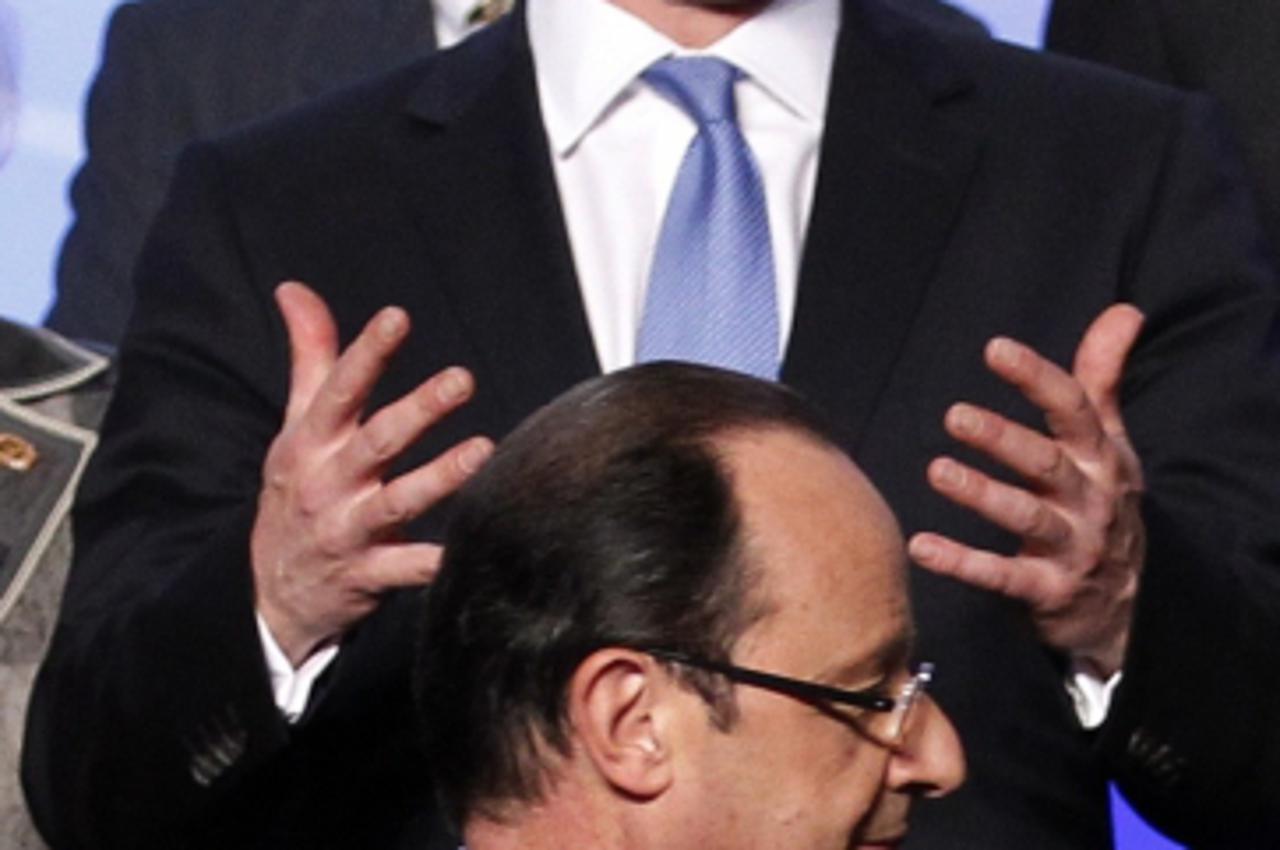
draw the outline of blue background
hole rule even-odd
[[[85,90],[98,61],[103,25],[116,0],[0,0],[9,3],[7,13],[1,5],[0,12],[17,53],[21,104],[15,148],[0,177],[0,315],[34,323],[40,321],[50,302],[56,250],[70,219],[66,201],[66,183],[83,154],[80,123]],[[1040,46],[1048,0],[958,0],[954,3],[982,18],[997,37],[1033,47]],[[1124,850],[1167,850],[1180,847],[1152,832],[1126,806],[1115,794],[1117,845]]]

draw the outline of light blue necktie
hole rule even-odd
[[[697,123],[698,131],[684,156],[666,211],[655,252],[637,344],[637,361],[674,359],[714,365],[773,380],[779,371],[779,337],[773,255],[762,182],[756,162],[737,124],[734,91],[740,70],[723,60],[709,57],[668,58],[654,64],[642,76],[656,91],[679,106]]]

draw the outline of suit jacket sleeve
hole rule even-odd
[[[1125,416],[1148,476],[1144,508],[1149,544],[1124,678],[1099,743],[1121,787],[1144,814],[1181,840],[1218,846],[1247,846],[1280,833],[1273,801],[1280,799],[1280,737],[1273,732],[1280,707],[1266,671],[1275,669],[1280,637],[1277,426],[1279,422],[1275,283],[1240,173],[1224,164],[1236,161],[1204,98],[1190,99],[1165,150],[1147,216],[1130,237],[1131,253],[1124,259],[1132,282],[1131,299],[1154,306],[1125,379]],[[1240,844],[1217,844],[1233,834]]]
[[[253,591],[247,551],[262,457],[279,421],[283,373],[261,364],[285,362],[269,348],[281,339],[269,304],[255,303],[237,283],[247,279],[230,215],[218,208],[216,164],[193,155],[191,167],[175,184],[174,199],[140,263],[141,302],[134,333],[121,352],[122,384],[104,423],[105,445],[85,476],[76,509],[77,549],[57,632],[32,698],[23,775],[34,816],[54,847],[181,846],[202,819],[214,820],[261,765],[287,745],[289,731],[275,708],[253,617]]]
[[[75,510],[76,552],[57,629],[33,694],[24,755],[24,783],[36,822],[54,847],[417,847],[445,839],[432,808],[429,772],[415,749],[407,671],[412,651],[408,628],[416,594],[392,594],[350,634],[299,724],[286,724],[275,703],[255,620],[249,542],[261,481],[261,463],[283,420],[289,369],[287,337],[271,296],[274,283],[295,275],[276,236],[268,236],[244,199],[261,197],[262,176],[246,176],[229,164],[228,144],[192,144],[178,165],[170,195],[138,259],[138,304],[119,357],[121,380],[103,426],[102,443],[83,480]]]

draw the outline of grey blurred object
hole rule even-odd
[[[75,345],[48,330],[30,328],[0,319],[0,670],[0,849],[31,850],[44,847],[29,819],[18,779],[19,754],[30,688],[53,628],[71,553],[68,511],[81,472],[96,442],[95,432],[110,393],[111,377],[108,358]]]

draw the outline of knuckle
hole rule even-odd
[[[1103,561],[1107,553],[1107,549],[1104,540],[1098,536],[1082,543],[1079,552],[1082,565],[1082,572],[1087,573],[1094,571]]]
[[[1039,536],[1050,531],[1052,526],[1052,518],[1050,510],[1037,500],[1033,499],[1019,500],[1017,511],[1019,521],[1023,532]]]
[[[290,488],[293,479],[291,467],[280,455],[274,446],[269,452],[263,466],[263,489],[278,494],[287,492]]]
[[[1120,523],[1120,509],[1116,499],[1100,497],[1094,498],[1087,514],[1090,525],[1097,530],[1100,537],[1114,530]]]
[[[1065,407],[1075,416],[1088,415],[1093,414],[1093,406],[1089,397],[1083,388],[1078,382],[1072,381],[1067,392]]]
[[[1060,613],[1068,610],[1074,605],[1077,595],[1078,583],[1059,572],[1042,582],[1040,590],[1041,600],[1041,608],[1047,612]]]
[[[322,524],[317,528],[314,534],[315,545],[320,554],[327,560],[336,560],[344,557],[348,552],[348,544],[347,537],[336,523],[331,522]]]
[[[312,477],[295,483],[294,482],[295,504],[300,515],[310,520],[316,520],[324,511],[329,501],[328,489]]]
[[[289,472],[298,466],[298,458],[299,452],[291,431],[281,431],[270,444],[263,463],[264,476],[268,478],[287,476]]]
[[[408,521],[412,516],[412,507],[400,488],[385,488],[379,498],[378,516],[380,524],[384,526],[398,526]]]
[[[374,463],[381,464],[391,461],[396,455],[398,451],[398,442],[391,428],[380,422],[371,423],[360,431],[360,439],[366,454]]]
[[[427,419],[432,419],[439,416],[446,404],[437,382],[433,380],[426,383],[413,392],[410,397],[414,409],[418,416]]]
[[[1014,595],[1016,589],[1013,575],[1009,570],[999,569],[991,569],[987,571],[989,585],[993,591],[1001,595],[1010,596]]]
[[[1040,479],[1054,480],[1061,477],[1067,460],[1065,452],[1055,443],[1051,443],[1048,449],[1038,455],[1033,463],[1032,472],[1033,476]]]
[[[335,406],[345,408],[353,404],[357,396],[354,388],[346,381],[338,377],[331,381],[326,388],[325,393],[330,403]]]

